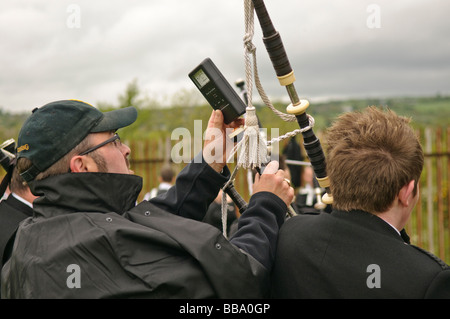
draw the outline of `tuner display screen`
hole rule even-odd
[[[200,69],[194,74],[194,78],[197,83],[199,87],[200,88],[201,88],[205,85],[210,81],[209,79],[202,69]]]

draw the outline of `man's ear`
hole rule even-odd
[[[78,156],[73,156],[70,161],[70,171],[78,173],[79,172],[88,172],[89,170],[89,166],[88,161],[86,156],[82,156],[76,155]]]
[[[402,205],[406,207],[410,204],[414,197],[413,192],[415,184],[415,181],[413,180],[412,179],[409,183],[402,187],[398,195],[399,200]]]

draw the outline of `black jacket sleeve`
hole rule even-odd
[[[204,159],[200,152],[177,176],[175,185],[162,195],[151,199],[151,203],[168,212],[184,217],[200,221],[203,219],[210,204],[217,196],[220,189],[230,177],[230,170],[225,166],[222,175],[218,173],[209,166]]]
[[[238,229],[234,235],[230,239],[231,243],[248,253],[256,259],[270,271],[274,260],[279,229],[283,223],[287,208],[286,204],[277,196],[269,192],[258,192],[252,196],[249,202],[247,210],[240,216],[238,224]]]
[[[177,177],[175,185],[164,194],[151,199],[150,202],[162,209],[176,215],[196,220],[202,221],[210,204],[217,196],[219,190],[230,177],[230,170],[225,166],[222,174],[217,173],[207,164],[200,153],[196,156],[192,162],[183,169]],[[287,208],[284,202],[277,196],[268,192],[259,192],[251,197],[247,210],[240,216],[238,224],[238,230],[230,240],[232,244],[249,254],[270,271],[274,258],[278,232],[284,220]]]

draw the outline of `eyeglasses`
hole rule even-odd
[[[109,143],[114,142],[117,140],[118,140],[120,144],[120,138],[118,134],[115,134],[114,136],[95,146],[79,154],[80,156],[85,155],[94,151],[100,148]]]

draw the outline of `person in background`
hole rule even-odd
[[[320,187],[315,177],[314,172],[312,166],[304,166],[302,170],[301,177],[301,185],[298,191],[295,199],[295,203],[296,211],[300,214],[316,214],[323,211],[330,212],[331,210],[331,205],[327,205],[322,202],[321,198],[325,191],[324,189]]]
[[[175,173],[170,164],[165,164],[161,169],[160,174],[158,178],[159,183],[158,187],[153,188],[151,191],[145,194],[143,200],[150,200],[150,199],[160,195],[166,193],[169,188],[173,186],[175,178]]]
[[[289,140],[289,142],[283,150],[282,154],[286,160],[290,160],[303,161],[304,157],[301,147],[297,141],[295,136]],[[302,167],[297,165],[290,164],[286,164],[286,169],[282,168],[285,170],[289,170],[291,178],[291,183],[295,189],[301,186],[301,177]]]
[[[3,257],[4,253],[8,248],[8,252],[12,247],[8,243],[13,236],[20,222],[27,218],[32,216],[33,213],[32,204],[37,197],[32,194],[27,184],[23,181],[16,168],[14,168],[9,186],[10,192],[8,196],[5,200],[0,201],[0,258],[1,266],[3,266]],[[0,281],[0,288],[1,286],[1,279]]]

